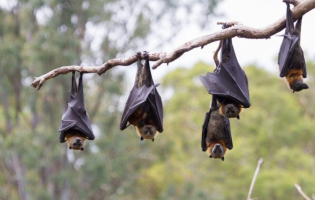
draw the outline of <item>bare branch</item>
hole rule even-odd
[[[66,74],[70,72],[75,71],[86,73],[96,73],[100,75],[113,67],[118,65],[127,66],[132,64],[137,61],[137,59],[136,55],[134,55],[130,57],[125,59],[117,59],[119,58],[112,59],[103,64],[99,66],[86,67],[78,66],[63,66],[59,68],[53,70],[39,77],[35,77],[35,79],[32,83],[31,85],[38,90],[39,90],[46,80],[48,80],[57,76],[61,74]],[[159,59],[159,55],[160,54],[157,53],[153,54],[149,54],[149,60],[151,61],[155,61]],[[144,58],[142,54],[142,58]]]
[[[242,25],[237,22],[227,22],[226,25],[235,25],[235,26],[225,29],[219,31],[215,33],[209,35],[194,39],[184,44],[176,49],[172,52],[167,54],[165,53],[157,53],[149,54],[149,61],[156,61],[152,67],[154,70],[158,67],[163,63],[168,63],[172,62],[180,57],[185,53],[195,48],[204,46],[216,41],[235,37],[239,37],[251,39],[267,39],[271,36],[279,32],[285,28],[285,17],[282,17],[281,19],[263,29],[258,29]],[[133,64],[137,60],[135,55],[131,56],[131,57],[124,59],[115,58],[110,60],[99,66],[86,67],[76,66],[64,66],[53,70],[37,78],[33,81],[32,86],[38,90],[39,90],[45,81],[49,79],[53,78],[61,74],[65,74],[73,71],[77,71],[87,73],[96,73],[100,75],[104,73],[108,70],[116,66],[120,65],[127,66]],[[311,10],[315,8],[315,0],[308,0],[300,1],[296,0],[293,2],[293,0],[283,0],[292,2],[296,7],[292,9],[294,20],[296,20]],[[219,22],[220,25],[223,22]]]
[[[251,183],[249,191],[247,200],[253,200],[251,197],[254,187],[258,174],[260,170],[260,166],[262,165],[264,161],[263,158],[260,158],[258,162],[258,163],[253,179]]]
[[[168,63],[172,62],[178,58],[185,53],[195,48],[202,47],[215,41],[229,38],[238,37],[246,38],[251,39],[267,39],[271,36],[279,32],[285,28],[285,17],[282,17],[281,19],[274,23],[263,29],[257,29],[249,27],[243,25],[239,25],[226,29],[224,29],[215,33],[195,39],[188,42],[179,47],[172,52],[166,55],[161,58],[154,64],[152,68],[155,69],[163,63]],[[301,17],[306,13],[315,8],[315,0],[304,0],[297,6],[292,9],[294,20],[296,20]]]
[[[313,200],[310,198],[303,192],[301,187],[297,184],[295,184],[295,186],[300,194],[304,197],[305,200]]]

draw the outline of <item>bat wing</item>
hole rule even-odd
[[[63,114],[59,128],[59,132],[61,132],[59,140],[61,141],[59,142],[65,142],[65,132],[71,129],[78,130],[90,140],[94,140],[95,138],[88,115],[85,108],[83,91],[82,78],[83,74],[81,73],[79,80],[78,92],[76,96],[73,95],[73,86],[70,95],[70,101],[68,105],[67,111]],[[72,79],[72,82],[76,80]],[[72,87],[74,84],[73,82]]]
[[[237,60],[232,43],[232,39],[227,39],[222,41],[222,52],[229,53],[229,60],[223,63],[220,63],[217,70],[213,73],[207,73],[206,76],[198,76],[210,94],[231,99],[241,104],[246,108],[250,107],[251,103],[250,102],[248,84],[247,77],[244,71],[240,66]]]
[[[151,107],[156,120],[157,125],[157,129],[159,132],[163,132],[163,126],[162,122],[163,116],[163,108],[161,98],[156,88],[159,84],[152,85],[148,87],[144,84],[141,88],[137,88],[135,84],[133,88],[131,91],[125,106],[121,120],[120,127],[121,130],[124,130],[127,126],[128,119],[133,112],[140,106],[147,101],[148,101]]]
[[[202,151],[206,151],[208,147],[207,146],[206,141],[207,133],[207,129],[211,113],[212,109],[210,108],[209,112],[206,113],[204,122],[202,126],[202,130],[201,145]]]
[[[290,70],[293,67],[290,63],[290,59],[292,58],[293,52],[296,46],[298,45],[299,41],[299,36],[293,35],[287,34],[289,35],[284,35],[284,36],[280,49],[278,58],[278,62],[279,66],[280,74],[279,76],[282,77],[286,76]],[[305,79],[307,75],[306,71],[306,67],[305,63],[304,56],[302,49],[301,49],[303,57],[303,76]]]
[[[228,118],[222,115],[224,123],[224,140],[226,145],[229,150],[231,150],[233,148],[232,135],[231,136],[230,122]]]
[[[286,29],[285,32],[286,33],[282,36],[284,37],[282,42],[278,56],[278,61],[280,73],[279,76],[282,77],[286,76],[292,67],[295,67],[290,64],[290,60],[292,57],[294,49],[299,45],[300,41],[300,34],[301,28],[302,18],[299,19],[296,24],[296,27],[294,28],[293,18],[293,14],[291,10],[290,9],[288,2],[287,4]],[[302,49],[301,48],[302,53],[303,65],[302,69],[303,71],[303,77],[305,78],[307,77],[305,61],[304,56]],[[294,34],[294,29],[298,30],[299,34]]]

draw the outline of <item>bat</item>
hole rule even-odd
[[[239,120],[239,115],[243,108],[248,108],[251,106],[249,94],[248,84],[248,80],[246,75],[244,71],[240,66],[237,60],[233,46],[231,38],[222,40],[221,45],[221,61],[213,73],[208,73],[204,76],[199,75],[199,78],[206,88],[209,93],[216,97],[219,104],[219,112],[229,118],[238,118]]]
[[[123,130],[131,124],[135,126],[137,133],[142,141],[144,139],[149,139],[153,141],[158,131],[159,133],[163,132],[163,107],[161,98],[156,88],[160,85],[158,84],[154,84],[150,70],[149,59],[148,53],[145,50],[144,55],[145,62],[144,67],[141,61],[141,54],[139,51],[137,54],[137,72],[134,85],[130,93],[123,112],[120,125],[120,129]],[[129,122],[129,125],[126,123]]]
[[[69,149],[78,150],[84,151],[85,139],[91,140],[95,139],[88,115],[85,108],[82,81],[83,77],[83,73],[80,73],[79,83],[78,88],[75,77],[75,73],[73,70],[72,75],[72,82],[71,91],[69,92],[70,98],[66,112],[62,116],[61,122],[59,128],[60,136],[59,141],[62,143],[67,142]]]
[[[208,151],[209,155],[209,158],[216,158],[214,159],[220,158],[224,162],[224,157],[227,149],[231,150],[233,148],[232,135],[231,137],[230,123],[229,119],[220,113],[217,104],[217,100],[215,95],[213,97],[210,109],[206,114],[204,123],[202,127],[202,134],[201,143],[202,151]]]
[[[303,78],[307,77],[306,67],[303,50],[300,45],[302,16],[297,22],[294,28],[293,18],[293,14],[290,8],[289,2],[285,4],[287,4],[286,23],[286,28],[283,40],[280,49],[278,59],[279,68],[280,72],[280,77],[285,77],[289,87],[293,92],[297,92],[309,88],[307,84],[303,82]]]

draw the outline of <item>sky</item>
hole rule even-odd
[[[216,32],[221,30],[221,26],[215,24],[218,22],[237,21],[242,23],[243,25],[255,28],[263,28],[275,22],[286,15],[286,4],[279,0],[226,0],[219,4],[218,11],[225,15],[222,17],[216,17],[212,19],[210,28],[201,30],[197,26],[191,25],[184,28],[174,38],[171,43],[162,47],[161,52],[171,52],[172,50],[193,39]],[[276,74],[278,73],[277,56],[282,41],[282,37],[276,36],[272,36],[271,39],[255,39],[233,38],[233,44],[239,62],[242,67],[254,63],[264,68],[271,72]],[[168,72],[180,66],[185,67],[191,67],[197,62],[201,60],[210,64],[214,64],[212,56],[219,43],[215,42],[205,46],[203,49],[197,48],[186,53],[183,56],[168,65],[163,64],[154,72],[158,79],[162,77]],[[314,36],[315,29],[314,25],[315,15],[315,9],[304,15],[302,25],[301,46],[307,60],[313,60],[315,63],[315,41]],[[275,35],[281,35],[285,31],[282,31]]]

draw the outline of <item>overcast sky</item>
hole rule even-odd
[[[256,28],[263,28],[277,21],[286,14],[286,5],[280,0],[225,0],[218,8],[224,15],[224,17],[216,18],[213,19],[211,29],[208,28],[201,31],[197,26],[190,26],[183,29],[174,39],[171,43],[163,47],[163,51],[169,52],[188,41],[201,36],[210,34],[220,30],[221,26],[216,25],[216,22],[221,21],[239,21],[244,25]],[[233,41],[234,46],[238,60],[241,66],[245,66],[252,63],[256,63],[258,66],[263,67],[274,73],[278,73],[277,59],[277,55],[282,41],[282,37],[272,36],[271,39],[254,39],[234,38]],[[159,78],[169,71],[170,71],[179,66],[191,67],[195,63],[201,60],[207,63],[214,64],[212,57],[213,53],[217,47],[218,42],[205,46],[202,50],[199,48],[193,50],[185,54],[177,60],[167,66],[164,64],[156,70],[160,72],[155,72]],[[315,63],[315,10],[313,10],[303,16],[302,26],[301,45],[307,60],[313,60]],[[279,35],[283,33],[283,31],[278,34]]]

